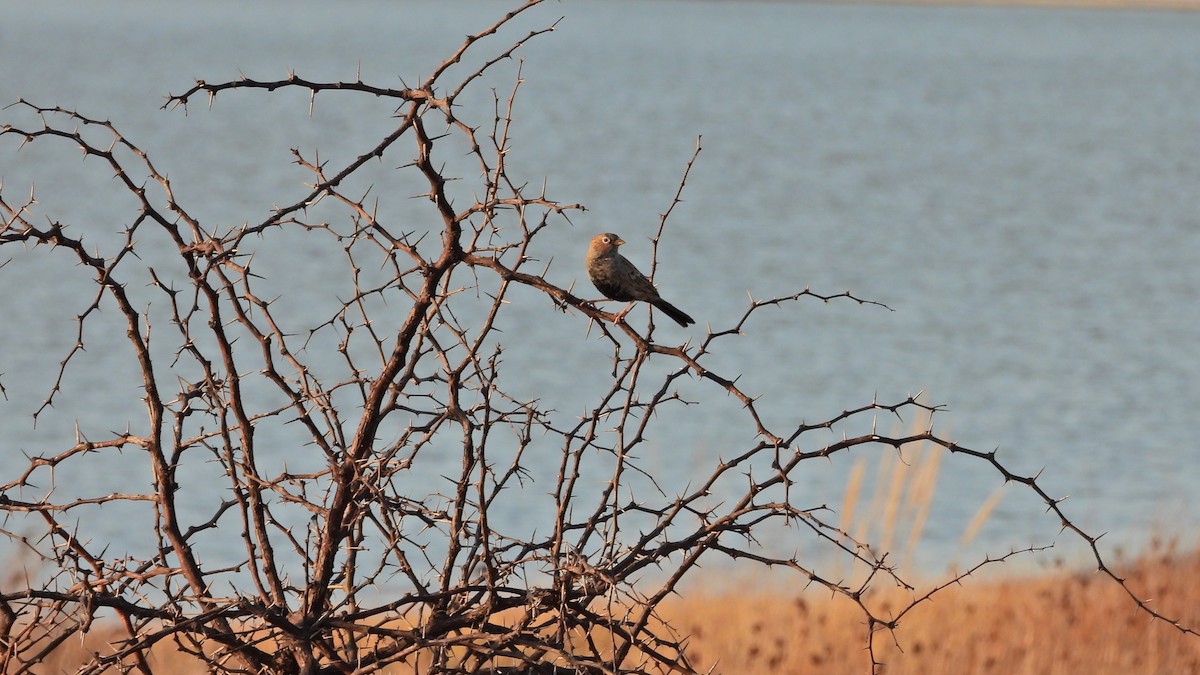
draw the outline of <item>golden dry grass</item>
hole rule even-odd
[[[907,615],[893,637],[883,633],[876,636],[876,652],[888,675],[1035,674],[1127,675],[1137,673],[1200,673],[1200,640],[1139,612],[1121,587],[1103,574],[1060,571],[1038,576],[991,581],[973,580],[946,589]],[[690,638],[687,653],[694,667],[718,673],[753,675],[762,673],[827,674],[870,672],[863,616],[857,607],[844,599],[805,593],[785,593],[775,589],[752,592],[733,590],[713,595],[687,595],[664,608],[664,618]],[[1163,551],[1145,556],[1125,570],[1130,587],[1141,597],[1154,599],[1153,608],[1200,629],[1200,550],[1182,556]],[[899,591],[872,595],[867,602],[873,608],[897,608],[908,604],[908,596]]]

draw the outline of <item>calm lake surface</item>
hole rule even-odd
[[[668,206],[700,135],[703,147],[660,249],[658,282],[665,296],[701,322],[689,331],[662,325],[659,338],[674,344],[735,323],[753,297],[850,291],[892,309],[807,299],[759,315],[742,340],[725,343],[709,364],[763,399],[763,413],[771,424],[819,420],[873,400],[894,401],[923,390],[927,402],[947,405],[935,428],[974,450],[994,449],[1018,472],[1034,473],[1089,533],[1108,532],[1104,549],[1138,549],[1156,534],[1194,539],[1198,517],[1200,363],[1200,13],[723,2],[566,2],[542,5],[483,51],[493,54],[533,28],[562,22],[524,48],[510,174],[547,187],[552,198],[589,207],[538,238],[551,282],[589,290],[580,258],[596,231],[620,232],[629,257],[645,267],[658,217]],[[384,87],[417,82],[472,33],[499,17],[501,3],[361,2],[339,4],[214,2],[168,8],[156,3],[0,3],[0,103],[22,98],[112,120],[173,179],[180,201],[205,222],[252,223],[305,194],[308,175],[290,162],[294,146],[338,164],[373,145],[394,126],[387,103],[321,94],[309,116],[307,96],[229,91],[209,109],[160,111],[166,93],[182,93],[194,80],[281,79],[291,70],[310,80],[364,80]],[[75,423],[96,439],[139,418],[137,389],[112,383],[128,364],[123,345],[89,333],[88,356],[67,380],[67,395],[33,427],[30,415],[51,387],[55,367],[75,340],[72,318],[87,305],[95,288],[63,258],[38,249],[0,269],[0,372],[8,400],[0,400],[0,483],[25,467],[24,455],[48,454],[73,439]],[[916,560],[930,572],[1056,538],[1057,525],[1027,491],[1011,485],[981,532],[963,544],[967,523],[1000,485],[999,477],[978,462],[947,456]],[[513,304],[506,330],[511,388],[549,402],[568,422],[580,412],[609,373],[607,347],[586,335],[586,320],[534,302]],[[115,233],[135,212],[106,174],[65,144],[37,143],[22,149],[0,140],[0,175],[10,201],[36,186],[41,206],[55,218]],[[733,401],[704,415],[665,415],[641,457],[647,470],[681,485],[707,474],[710,464],[754,443]],[[850,467],[864,459],[871,479],[882,453],[871,449],[804,473],[805,505],[841,506]],[[300,245],[279,272],[280,293],[301,312],[324,288],[321,262]],[[60,492],[103,494],[150,479],[103,466],[54,476]],[[474,119],[491,123],[491,87],[507,98],[515,78],[515,61],[476,90]],[[119,549],[134,535],[121,522],[98,525]],[[385,196],[394,164],[382,163],[373,176]],[[9,107],[0,122],[28,124],[29,115]],[[879,418],[880,431],[907,429],[911,423]],[[1055,555],[1079,559],[1073,542]]]

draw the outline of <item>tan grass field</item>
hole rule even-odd
[[[894,635],[876,634],[875,651],[886,675],[1075,675],[1200,674],[1200,636],[1187,634],[1138,610],[1127,591],[1105,574],[1085,570],[1089,560],[1032,574],[1006,564],[988,566],[988,577],[970,577],[942,590],[904,616]],[[730,675],[871,673],[863,611],[844,597],[816,591],[800,592],[761,580],[761,575],[743,583],[729,582],[709,593],[688,593],[664,606],[663,619],[689,638],[686,654],[695,669]],[[868,595],[863,601],[881,618],[890,618],[938,583],[913,581],[922,575],[911,566],[934,499],[934,487],[946,452],[937,446],[908,446],[902,454],[858,460],[848,478],[841,507],[841,529],[861,541],[873,541],[895,554],[903,577],[918,587],[914,593],[894,588]],[[1136,560],[1106,559],[1139,598],[1151,601],[1148,606],[1194,630],[1200,630],[1200,547],[1189,545],[1182,554],[1175,544],[1158,540]],[[1004,486],[983,500],[960,542],[974,539],[1005,494]],[[912,431],[919,431],[927,420],[913,420]],[[852,585],[863,581],[847,570]]]
[[[1200,637],[1188,635],[1137,610],[1125,591],[1109,578],[1098,573],[1058,571],[1039,576],[988,581],[971,580],[946,589],[908,614],[893,637],[878,635],[875,649],[887,675],[1074,674],[1111,675],[1200,673]],[[771,673],[806,674],[870,673],[862,611],[844,599],[763,589],[749,592],[728,591],[712,596],[692,595],[675,600],[666,610],[666,619],[682,633],[692,635],[686,651],[694,667],[716,673],[750,675]],[[1130,564],[1122,574],[1139,597],[1153,599],[1151,606],[1195,629],[1200,627],[1200,550],[1180,556],[1163,550]],[[870,607],[906,606],[909,596],[897,593],[872,597]]]

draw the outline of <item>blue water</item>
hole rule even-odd
[[[935,418],[938,431],[975,450],[995,449],[1019,473],[1035,473],[1083,528],[1108,534],[1104,547],[1139,548],[1155,533],[1194,537],[1200,458],[1193,421],[1200,406],[1200,114],[1200,14],[1123,11],[702,2],[564,2],[540,6],[492,43],[495,48],[563,18],[459,102],[478,124],[491,124],[493,93],[505,101],[522,69],[508,170],[560,200],[588,205],[537,239],[551,282],[588,294],[580,260],[591,234],[612,229],[626,238],[629,258],[647,266],[651,236],[701,135],[702,150],[660,248],[657,280],[664,295],[701,322],[688,331],[665,324],[659,338],[674,344],[736,323],[752,297],[850,291],[891,308],[805,299],[757,314],[740,340],[721,341],[708,364],[757,396],[767,425],[782,430],[879,399],[893,402],[918,392],[949,409]],[[178,199],[206,223],[251,224],[306,194],[310,175],[290,162],[292,146],[337,166],[372,146],[395,125],[388,102],[324,92],[312,104],[300,93],[226,92],[211,105],[162,111],[163,98],[203,79],[356,79],[389,87],[418,82],[459,43],[498,15],[496,3],[361,2],[335,5],[210,3],[166,8],[156,3],[5,3],[0,33],[0,99],[63,105],[117,124],[174,182]],[[138,382],[121,339],[94,330],[61,398],[33,430],[30,416],[49,390],[55,367],[76,339],[72,319],[86,306],[94,287],[65,260],[32,250],[0,269],[0,382],[4,483],[25,466],[22,454],[45,454],[73,440],[75,422],[93,440],[140,418]],[[567,425],[608,385],[609,351],[586,333],[586,321],[519,292],[503,325],[510,390],[548,403]],[[915,559],[927,570],[1054,539],[1058,525],[1027,492],[1012,485],[980,535],[961,545],[966,524],[1001,481],[981,463],[952,456],[943,461],[933,511]],[[104,171],[63,144],[0,142],[0,175],[10,202],[35,183],[41,208],[58,220],[91,224],[99,241],[129,223],[133,207]],[[646,470],[676,489],[755,442],[736,402],[692,379],[680,391],[708,411],[666,410],[638,459]],[[343,274],[341,262],[316,255],[313,241],[300,237],[260,252],[264,281],[299,323],[320,321]],[[57,494],[146,490],[150,475],[127,455],[57,470]],[[847,475],[856,459],[876,467],[884,450],[861,450],[799,473],[803,505],[842,505]],[[369,165],[360,182],[395,219],[426,213],[410,196],[421,186],[394,169],[400,160]],[[502,510],[515,529],[536,525],[549,485],[514,494]],[[92,531],[134,550],[145,533],[98,515]],[[907,430],[914,421],[879,417],[880,431]],[[211,507],[199,496],[186,512],[202,521]],[[801,439],[805,451],[837,438],[814,433]],[[29,115],[10,107],[0,120],[28,124]],[[214,467],[196,464],[192,477],[202,487]],[[289,448],[291,465],[316,460]],[[805,547],[801,536],[776,545]]]

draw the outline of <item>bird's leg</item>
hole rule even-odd
[[[614,322],[618,323],[624,320],[624,318],[633,307],[635,301],[630,301],[623,310],[616,314],[614,318]]]

